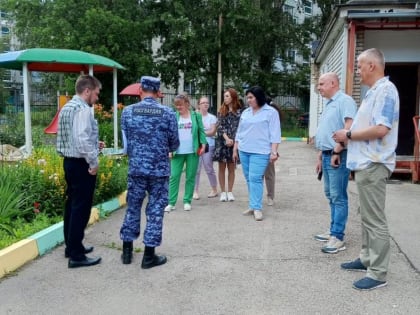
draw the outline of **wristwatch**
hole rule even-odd
[[[351,131],[350,130],[346,132],[346,137],[349,139],[351,139]]]

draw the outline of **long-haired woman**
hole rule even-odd
[[[235,199],[232,192],[235,179],[235,170],[236,164],[233,158],[233,151],[234,141],[241,114],[242,108],[236,89],[230,88],[224,92],[224,101],[221,106],[217,116],[218,120],[217,125],[217,134],[213,159],[218,162],[218,178],[221,190],[220,201],[234,201]],[[226,190],[226,169],[228,174],[228,184]]]

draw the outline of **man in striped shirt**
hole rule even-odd
[[[98,159],[99,147],[104,145],[98,141],[98,126],[93,116],[92,105],[97,102],[101,87],[101,83],[94,77],[90,75],[82,75],[77,79],[75,87],[76,95],[60,110],[57,134],[57,152],[64,157],[63,165],[67,187],[66,193],[67,197],[64,214],[64,238],[66,247],[65,256],[70,258],[68,264],[69,268],[83,267],[99,264],[101,257],[90,258],[85,255],[93,251],[93,247],[83,247],[84,231],[87,225],[91,211],[98,167]]]

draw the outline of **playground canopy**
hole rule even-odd
[[[135,96],[139,97],[140,91],[140,83],[133,83],[124,88],[119,94],[123,96]]]
[[[25,149],[27,154],[31,154],[32,150],[32,141],[30,113],[29,94],[29,79],[28,71],[51,72],[80,73],[88,73],[92,75],[95,72],[113,72],[113,90],[114,112],[117,113],[117,69],[125,69],[122,65],[108,58],[101,56],[76,50],[40,48],[34,48],[18,51],[14,51],[0,54],[0,68],[19,70],[23,72],[24,116],[25,114]],[[117,148],[118,144],[118,126],[117,115],[115,113],[114,117],[114,147]]]

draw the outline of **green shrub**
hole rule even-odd
[[[16,179],[11,172],[1,172],[0,177],[0,229],[6,231],[8,234],[13,235],[13,223],[16,218],[20,217],[24,217],[30,212],[32,208],[28,206],[28,201],[32,198],[19,189],[16,189]]]
[[[63,169],[63,160],[56,152],[55,144],[57,135],[44,134],[44,129],[51,121],[55,113],[41,110],[31,112],[33,150],[30,157],[20,162],[0,164],[0,177],[5,179],[0,181],[0,249],[5,247],[62,220],[66,196],[65,192],[66,186]],[[95,205],[108,201],[126,190],[127,182],[128,162],[126,157],[116,157],[100,156],[99,163],[99,169],[93,203]],[[0,127],[0,143],[9,144],[19,148],[25,144],[25,135],[24,116],[23,112],[10,112],[6,110],[6,114],[2,119],[7,123],[2,123]],[[107,147],[114,147],[114,135],[112,111],[108,112],[95,105],[95,116],[99,124],[100,139],[106,142]],[[119,103],[118,110],[118,120],[123,107]],[[121,146],[121,136],[118,144]]]
[[[54,146],[43,146],[33,150],[32,155],[28,158],[19,162],[0,165],[1,171],[1,176],[8,179],[0,182],[0,197],[3,202],[2,191],[14,202],[3,212],[12,214],[4,216],[4,220],[0,222],[4,227],[1,235],[8,235],[13,238],[20,235],[21,227],[28,223],[40,221],[39,215],[54,221],[58,218],[62,218],[64,208],[66,183],[65,183],[62,158],[57,154]],[[116,157],[100,156],[99,163],[99,170],[94,197],[93,205],[100,204],[117,196],[126,190],[127,182],[128,162],[126,157]],[[18,196],[14,191],[19,191]]]
[[[44,214],[40,213],[30,222],[28,222],[18,217],[14,223],[14,226],[11,234],[3,230],[0,230],[0,249],[4,248],[13,244],[20,240],[24,239],[52,225],[61,221],[63,219],[60,217],[55,217],[51,218]]]

